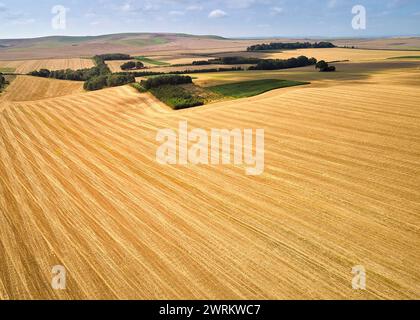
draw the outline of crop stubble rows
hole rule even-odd
[[[214,298],[419,298],[419,252],[420,128],[418,107],[420,94],[412,85],[390,85],[386,83],[395,76],[382,74],[363,86],[351,83],[325,87],[312,87],[271,92],[258,97],[222,103],[175,113],[163,113],[154,99],[147,95],[139,95],[130,87],[113,88],[91,93],[78,93],[52,99],[29,102],[10,102],[0,116],[0,299],[15,298]],[[266,132],[266,171],[261,177],[245,177],[242,168],[231,166],[166,167],[155,162],[155,134],[158,129],[177,126],[179,120],[188,120],[191,127],[210,128],[264,128]],[[61,292],[50,289],[51,266],[63,264],[69,272],[68,290]],[[360,292],[351,290],[351,267],[359,263],[368,269],[368,291]]]

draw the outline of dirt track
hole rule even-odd
[[[220,299],[342,299],[392,299],[420,298],[419,246],[420,178],[420,93],[418,89],[419,69],[409,73],[396,71],[374,75],[362,85],[350,82],[275,91],[250,99],[229,102],[173,113],[163,112],[153,99],[128,87],[108,89],[93,93],[75,93],[52,99],[29,102],[10,102],[0,115],[0,299],[60,298],[179,299],[199,298]],[[260,177],[245,176],[242,168],[230,166],[167,167],[158,165],[155,159],[157,129],[176,126],[181,119],[187,119],[191,127],[207,128],[264,128],[266,132],[266,172]],[[61,292],[53,291],[50,286],[52,265],[63,264],[68,270],[68,290]],[[351,290],[351,267],[360,264],[367,268],[367,292]]]

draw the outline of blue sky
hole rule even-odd
[[[420,34],[420,0],[414,0],[302,0],[298,1],[288,0],[164,0],[47,0],[40,1],[25,0],[0,0],[0,38],[13,38],[55,35],[93,35],[124,32],[175,32],[197,34],[215,34],[230,37],[256,37],[283,36],[364,37]],[[367,30],[354,30],[351,23],[353,18],[351,11],[354,5],[363,5],[367,11]],[[66,30],[56,30],[51,27],[52,8],[57,5],[63,5],[66,9]]]

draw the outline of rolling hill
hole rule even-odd
[[[21,77],[7,89],[6,95],[16,91],[0,114],[0,299],[416,299],[420,297],[419,278],[419,200],[420,174],[419,71],[418,62],[411,62],[411,67],[371,70],[366,76],[316,80],[309,86],[275,90],[259,96],[175,112],[163,108],[148,94],[140,94],[128,86],[87,93],[70,86],[54,98],[48,92],[61,81]],[[241,166],[161,166],[156,161],[156,131],[163,128],[176,128],[180,120],[187,120],[192,128],[264,128],[266,132],[266,171],[257,177],[244,176]],[[69,275],[67,291],[53,291],[50,285],[51,267],[58,264],[65,266]],[[368,287],[364,292],[351,289],[352,266],[363,264],[368,271]],[[24,94],[19,88],[25,81],[28,92]]]
[[[118,52],[132,54],[142,54],[151,53],[156,54],[177,53],[190,53],[230,51],[244,51],[248,46],[264,42],[277,42],[318,41],[326,39],[303,39],[274,37],[270,39],[230,39],[212,35],[197,35],[162,33],[122,33],[116,34],[93,36],[55,36],[27,39],[0,39],[0,60],[57,58],[82,57],[105,53]],[[358,39],[327,39],[339,46],[345,46],[366,49],[413,50],[420,50],[420,37],[405,37],[400,38]]]

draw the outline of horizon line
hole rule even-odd
[[[153,32],[129,31],[125,32],[109,33],[93,35],[62,35],[58,34],[28,37],[22,37],[0,38],[0,40],[24,40],[48,38],[59,37],[67,38],[78,37],[98,37],[127,34],[128,35],[142,34],[147,35],[186,35],[196,37],[216,37],[231,40],[239,39],[241,40],[245,40],[284,39],[286,38],[299,39],[371,39],[399,38],[420,37],[420,34],[405,34],[383,35],[370,35],[358,36],[340,35],[332,36],[310,35],[280,35],[258,36],[223,36],[215,34],[197,34],[178,32]]]

